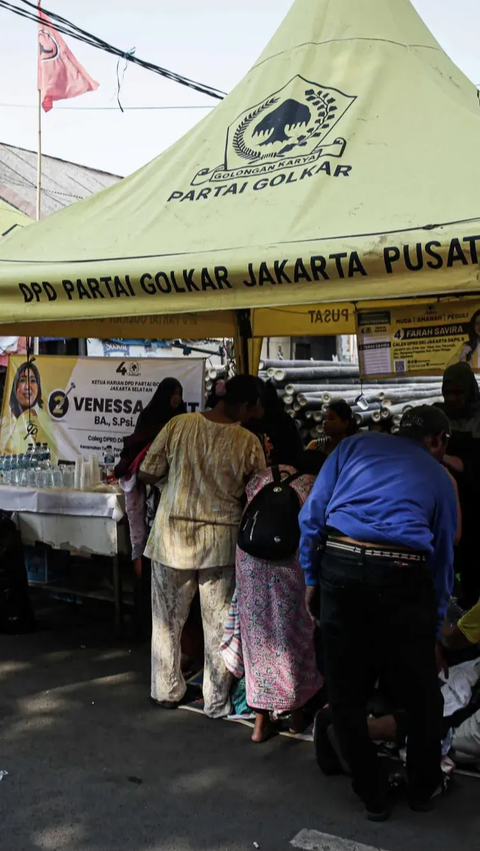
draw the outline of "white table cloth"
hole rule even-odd
[[[124,493],[107,493],[61,489],[40,489],[24,487],[0,485],[0,509],[7,511],[43,514],[68,515],[94,517],[106,517],[118,522],[122,519],[125,513]]]
[[[86,554],[113,557],[113,576],[116,622],[120,627],[122,619],[122,591],[118,555],[130,553],[128,526],[125,516],[125,503],[123,493],[107,493],[61,489],[40,489],[0,485],[0,510],[11,512],[24,544],[32,545],[39,541],[57,549],[82,552]]]

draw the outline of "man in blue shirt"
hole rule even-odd
[[[300,559],[307,583],[307,607],[315,618],[320,597],[320,620],[328,689],[334,729],[353,776],[353,788],[365,804],[367,818],[380,821],[388,817],[390,809],[387,799],[388,784],[368,735],[366,707],[370,691],[379,675],[385,684],[394,703],[406,711],[408,735],[407,768],[409,802],[413,809],[424,811],[441,788],[441,739],[442,701],[436,666],[436,642],[453,585],[453,548],[457,525],[457,505],[454,484],[441,464],[450,432],[447,418],[438,408],[423,406],[410,409],[402,419],[399,436],[369,433],[344,440],[326,461],[300,514]]]

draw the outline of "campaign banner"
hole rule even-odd
[[[392,307],[370,310],[359,310],[357,314],[357,337],[361,377],[395,377],[421,375],[441,375],[448,365],[463,361],[469,363],[473,371],[480,372],[480,299],[462,299],[426,304]]]
[[[0,454],[24,454],[29,444],[37,442],[48,444],[53,460],[74,460],[79,454],[88,459],[94,453],[101,459],[107,447],[112,447],[117,458],[122,448],[123,438],[133,432],[139,414],[151,399],[160,382],[167,377],[175,377],[183,387],[183,397],[189,412],[203,409],[204,394],[204,358],[137,359],[40,356],[27,362],[25,357],[14,355],[9,358],[3,401],[0,434]]]

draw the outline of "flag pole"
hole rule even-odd
[[[42,110],[42,93],[40,89],[38,91],[38,130],[37,153],[37,186],[36,209],[36,220],[39,222],[41,214],[41,178],[42,174],[41,165],[41,155],[42,126],[41,122],[42,116],[41,114]]]
[[[40,78],[39,76],[38,85],[38,115],[37,138],[37,187],[36,210],[36,220],[39,221],[41,214],[41,134],[42,126],[41,122],[42,102],[42,95]],[[37,36],[37,55],[39,50],[39,46],[38,33]],[[38,10],[41,10],[41,0],[38,0]]]
[[[42,117],[42,92],[40,86],[38,89],[38,115],[37,138],[37,186],[36,209],[36,220],[39,221],[41,214],[41,147],[42,125],[41,121]],[[39,337],[33,337],[33,353],[37,355],[39,354]],[[38,9],[41,9],[41,2],[38,0]],[[37,51],[39,50],[38,39],[38,34],[37,37]]]
[[[36,221],[40,221],[41,209],[41,120],[42,98],[42,93],[40,88],[38,91],[38,126],[37,149],[37,185],[36,208]],[[39,355],[39,337],[33,337],[33,355]]]

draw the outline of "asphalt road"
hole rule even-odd
[[[148,699],[149,660],[148,645],[116,640],[109,622],[91,624],[87,616],[61,605],[51,621],[52,629],[21,637],[0,636],[0,769],[10,772],[0,783],[0,851],[146,851],[204,849],[227,851],[291,851],[290,841],[302,831],[316,831],[337,839],[323,839],[317,834],[301,834],[299,844],[303,848],[357,851],[451,851],[460,843],[465,850],[477,848],[480,831],[480,780],[460,778],[450,797],[433,813],[420,816],[399,805],[388,824],[374,825],[366,822],[346,779],[321,777],[314,762],[310,745],[279,737],[257,747],[250,743],[248,729],[238,724],[210,720],[183,710],[168,712],[150,706]]]

